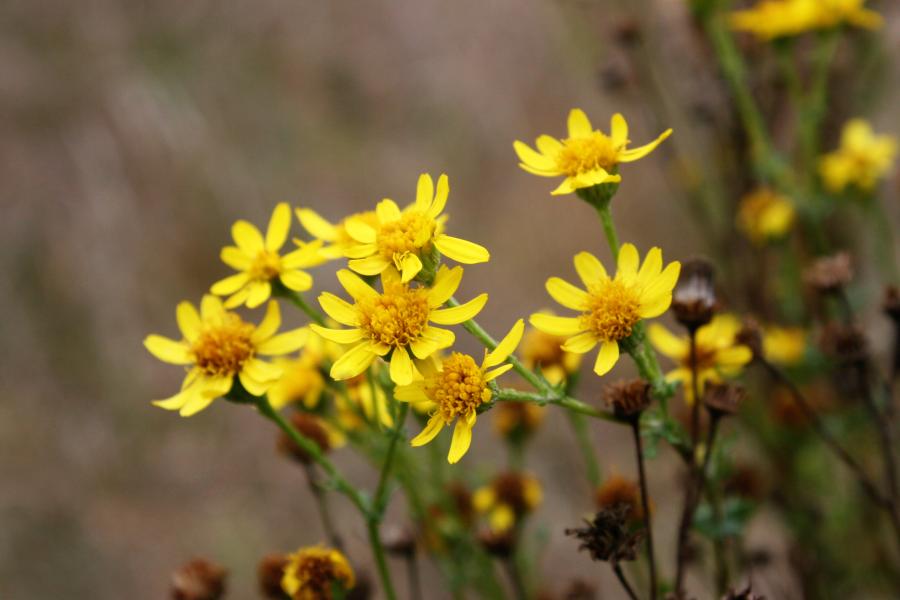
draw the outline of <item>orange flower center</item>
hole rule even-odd
[[[408,346],[411,342],[419,338],[426,327],[430,311],[426,290],[421,288],[414,289],[399,283],[386,283],[384,293],[373,297],[360,299],[356,304],[360,317],[360,326],[374,342],[388,345],[395,348]]]
[[[466,415],[482,404],[490,401],[491,393],[480,367],[471,356],[459,353],[453,353],[450,357],[443,361],[443,369],[425,383],[425,394],[438,405],[438,409],[444,421],[448,423],[458,416]]]
[[[558,170],[570,177],[591,171],[599,167],[610,171],[618,162],[618,155],[621,147],[614,144],[609,136],[598,131],[594,131],[589,137],[577,138],[569,138],[563,141],[563,147],[556,157],[556,162]]]
[[[254,331],[254,326],[241,320],[235,313],[226,313],[221,324],[208,327],[195,341],[191,349],[196,364],[207,376],[232,376],[238,374],[246,362],[255,355],[255,347],[251,340],[251,336]]]
[[[419,211],[413,210],[404,212],[399,219],[382,224],[378,229],[376,243],[380,256],[393,261],[395,256],[410,253],[417,253],[429,245],[436,229],[436,221]]]
[[[631,335],[634,326],[640,320],[639,313],[640,302],[637,292],[632,286],[628,285],[617,279],[611,279],[592,285],[588,290],[588,308],[581,316],[582,329],[591,331],[602,341],[619,341]]]
[[[281,257],[276,253],[270,252],[266,250],[261,250],[255,258],[248,271],[251,279],[268,281],[277,277],[281,272]]]

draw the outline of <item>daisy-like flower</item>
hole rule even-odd
[[[524,322],[520,319],[492,352],[486,352],[480,366],[472,356],[455,352],[443,361],[436,371],[427,375],[425,379],[395,388],[395,399],[401,401],[426,405],[432,414],[424,429],[410,443],[414,448],[429,443],[447,426],[456,421],[448,456],[448,463],[455,464],[464,456],[470,445],[478,407],[490,401],[492,396],[488,383],[512,368],[511,364],[503,364],[520,342],[524,329]]]
[[[345,556],[335,549],[317,546],[302,548],[295,553],[288,555],[281,583],[282,588],[291,600],[331,600],[333,596],[334,586],[345,592],[353,588],[355,584],[355,574]]]
[[[897,140],[894,136],[884,135],[875,135],[869,123],[862,119],[851,119],[844,127],[842,131],[840,147],[836,150],[823,156],[820,161],[819,170],[826,187],[833,192],[840,192],[851,185],[866,191],[871,191],[879,180],[890,172],[897,153]]]
[[[762,337],[763,353],[766,361],[783,366],[794,366],[803,360],[807,349],[807,333],[803,328],[795,327],[768,326],[764,328]]]
[[[637,161],[650,153],[672,133],[671,129],[666,130],[654,141],[638,148],[628,149],[628,125],[623,116],[617,113],[612,116],[609,135],[594,129],[583,110],[575,108],[570,111],[568,118],[568,138],[558,140],[548,135],[542,135],[536,139],[537,150],[518,140],[514,142],[514,148],[521,162],[519,166],[527,172],[544,177],[564,176],[565,180],[550,194],[562,195],[571,193],[579,189],[592,187],[598,184],[620,182],[622,177],[614,172],[618,164]]]
[[[551,277],[546,284],[547,292],[562,306],[580,312],[579,316],[567,317],[538,313],[531,315],[530,322],[536,328],[549,334],[567,338],[562,347],[563,351],[583,354],[590,352],[597,344],[602,344],[594,365],[595,374],[603,376],[612,369],[620,355],[619,344],[631,335],[636,325],[642,320],[656,317],[664,313],[670,306],[673,292],[680,270],[680,262],[674,261],[663,268],[662,251],[655,247],[648,252],[641,266],[637,248],[631,244],[624,244],[619,251],[617,272],[611,279],[601,262],[589,252],[581,252],[574,257],[575,268],[586,290],[581,289],[557,277]]]
[[[220,256],[222,261],[239,272],[213,284],[210,291],[218,296],[230,296],[225,302],[225,308],[234,308],[243,304],[250,308],[258,307],[271,297],[273,283],[278,281],[288,289],[300,292],[311,289],[313,277],[303,269],[321,264],[323,259],[319,255],[321,241],[304,244],[299,248],[283,256],[278,255],[280,250],[288,238],[291,220],[291,213],[288,203],[279,203],[273,212],[265,236],[252,224],[244,220],[236,221],[232,227],[232,236],[236,245],[223,247]]]
[[[734,315],[716,315],[710,323],[699,328],[696,333],[696,352],[697,390],[702,395],[706,382],[720,383],[723,377],[733,377],[739,374],[742,368],[753,359],[750,347],[737,343],[736,337],[742,328],[742,323]],[[648,333],[651,342],[658,351],[673,360],[678,366],[666,375],[667,380],[682,382],[686,401],[689,405],[694,403],[693,378],[689,336],[679,337],[660,324],[655,323],[650,326]]]
[[[767,241],[780,238],[787,234],[793,224],[795,216],[795,210],[790,200],[785,196],[769,188],[760,188],[746,195],[741,199],[737,216],[737,225],[753,243],[761,244]]]
[[[316,333],[304,328],[308,333],[307,340],[299,355],[293,358],[280,357],[273,360],[273,364],[281,368],[283,372],[281,378],[268,390],[268,400],[277,411],[290,404],[301,403],[305,409],[316,409],[326,385],[323,369],[326,363],[331,361],[339,355],[340,347],[323,339]]]
[[[864,7],[865,0],[762,0],[751,8],[733,12],[730,17],[730,22],[733,29],[750,33],[763,40],[769,40],[800,35],[810,31],[831,28],[844,23],[868,29],[875,29],[881,26],[883,19],[879,14]]]
[[[377,275],[392,267],[401,273],[403,283],[412,280],[423,269],[423,259],[428,260],[434,248],[447,257],[464,264],[474,264],[488,261],[490,256],[485,248],[475,243],[446,235],[443,230],[446,217],[441,215],[449,194],[448,176],[442,174],[438,180],[436,190],[431,175],[423,174],[419,177],[415,203],[402,211],[393,200],[384,199],[376,207],[377,224],[373,225],[360,218],[348,218],[344,224],[347,234],[358,243],[346,249],[350,268],[363,275]]]
[[[387,396],[383,389],[380,385],[371,385],[365,373],[363,373],[345,381],[346,397],[342,395],[335,396],[335,403],[337,420],[345,430],[360,430],[366,427],[371,423],[377,422],[386,427],[392,427],[394,423],[391,415]],[[372,377],[377,379],[380,365],[373,365]]]
[[[291,353],[303,346],[308,334],[304,327],[276,335],[281,323],[280,309],[275,301],[270,302],[264,317],[258,326],[245,322],[235,313],[225,310],[220,299],[208,294],[202,300],[199,314],[191,302],[183,301],[177,306],[176,319],[183,338],[179,341],[155,334],[146,337],[143,344],[157,359],[171,364],[189,366],[181,391],[170,398],[153,402],[157,406],[169,410],[179,410],[182,417],[188,417],[204,409],[216,398],[229,393],[236,377],[245,390],[254,396],[262,396],[282,375],[282,369],[262,360],[259,356],[277,356]]]
[[[543,498],[542,488],[538,480],[529,474],[514,472],[498,474],[490,484],[478,489],[473,496],[473,504],[478,512],[487,514],[489,525],[492,531],[499,533],[508,531],[530,513],[540,506]]]
[[[349,379],[363,373],[377,357],[385,357],[390,353],[390,378],[396,385],[410,384],[418,373],[416,363],[420,364],[437,351],[451,346],[455,340],[454,332],[431,325],[451,325],[463,323],[477,315],[486,303],[488,296],[483,294],[460,306],[451,308],[439,308],[456,292],[464,272],[461,267],[448,268],[441,266],[431,288],[415,287],[401,281],[399,273],[391,267],[382,272],[383,292],[379,293],[350,270],[342,270],[337,273],[339,281],[356,303],[352,305],[331,293],[324,292],[319,297],[320,305],[331,318],[351,329],[333,329],[311,324],[312,329],[324,338],[342,344],[353,346],[332,364],[330,375],[337,381]]]
[[[337,223],[332,223],[328,221],[312,209],[304,208],[297,208],[296,215],[301,225],[310,235],[326,244],[321,249],[319,253],[322,258],[329,260],[343,258],[348,249],[359,245],[357,241],[353,239],[347,231],[346,223],[351,220],[359,221],[373,228],[378,227],[378,219],[374,210],[353,214],[348,216]],[[294,240],[298,245],[302,245],[302,241]]]

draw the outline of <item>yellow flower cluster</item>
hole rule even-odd
[[[756,244],[761,244],[767,241],[781,238],[789,232],[796,216],[796,212],[790,200],[785,196],[767,187],[761,187],[742,197],[739,205],[737,217],[737,225],[748,238]]]
[[[840,192],[853,185],[863,191],[873,191],[878,180],[888,174],[892,167],[897,154],[897,138],[887,135],[875,135],[869,123],[861,119],[852,119],[844,126],[841,137],[840,148],[822,157],[819,167],[820,173],[826,188],[833,192]]]
[[[731,25],[734,29],[751,33],[763,40],[769,40],[800,35],[806,32],[831,28],[844,24],[871,29],[881,27],[883,18],[877,13],[864,7],[865,0],[762,0],[751,8],[731,13]]]

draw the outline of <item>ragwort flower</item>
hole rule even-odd
[[[245,322],[235,313],[226,311],[220,299],[208,294],[202,300],[200,314],[189,301],[180,302],[176,311],[177,322],[183,336],[180,342],[155,334],[147,336],[144,341],[145,347],[160,360],[172,364],[190,366],[179,393],[167,399],[153,402],[157,406],[169,410],[179,410],[182,417],[188,417],[204,409],[216,398],[229,393],[236,376],[244,389],[252,395],[261,396],[278,380],[282,373],[281,369],[259,358],[260,355],[274,356],[288,354],[299,349],[306,340],[308,332],[302,328],[275,335],[281,323],[280,309],[275,301],[270,302],[264,317],[258,326]]]
[[[628,338],[640,320],[659,316],[669,308],[680,270],[680,263],[676,261],[668,264],[664,270],[661,249],[654,247],[648,252],[641,266],[637,248],[631,244],[624,244],[619,251],[617,271],[614,278],[610,278],[600,261],[589,252],[581,252],[574,257],[575,268],[585,287],[585,291],[557,277],[551,277],[546,284],[547,291],[562,306],[582,313],[576,317],[564,317],[538,313],[531,315],[530,324],[547,333],[568,338],[562,347],[564,351],[582,354],[589,352],[599,343],[601,347],[594,365],[595,374],[603,375],[610,371],[618,360],[620,352],[619,343]]]
[[[424,429],[411,441],[411,445],[417,447],[429,443],[447,426],[456,421],[447,461],[452,464],[458,462],[469,448],[479,406],[491,401],[492,393],[488,383],[512,368],[511,364],[502,364],[513,352],[521,339],[524,329],[524,322],[520,319],[492,352],[486,352],[480,366],[471,356],[455,352],[443,361],[437,371],[430,373],[422,380],[395,388],[395,398],[399,401],[424,404],[433,413]]]
[[[542,135],[536,139],[537,150],[518,140],[514,142],[514,148],[520,160],[519,166],[527,172],[544,177],[564,176],[565,180],[550,194],[557,195],[569,194],[579,189],[592,187],[597,184],[620,182],[622,177],[614,172],[618,164],[639,160],[651,152],[672,133],[671,129],[666,130],[654,141],[638,148],[628,149],[628,126],[623,116],[617,113],[612,116],[609,135],[594,129],[583,110],[575,108],[570,111],[568,119],[568,138],[558,140],[548,135]]]
[[[288,555],[281,583],[283,590],[293,600],[331,600],[333,596],[333,589],[335,585],[345,592],[355,586],[355,575],[345,556],[339,550],[323,547],[307,547]]]
[[[874,134],[870,124],[862,119],[852,119],[844,127],[842,131],[840,147],[836,150],[823,156],[820,161],[819,170],[826,187],[833,192],[840,192],[850,186],[855,186],[865,191],[871,191],[879,180],[888,174],[891,169],[897,153],[897,140],[894,136]]]
[[[751,8],[733,12],[730,17],[731,27],[736,30],[748,32],[763,40],[769,40],[800,35],[807,32],[835,27],[844,23],[869,29],[879,28],[884,20],[879,14],[864,7],[865,0],[762,0]]]
[[[564,337],[549,334],[535,328],[529,328],[525,333],[520,350],[523,363],[531,370],[540,369],[541,374],[553,385],[558,385],[564,381],[571,375],[578,371],[581,363],[581,355],[563,350],[562,346],[565,341]],[[542,311],[548,314],[554,314],[549,311]],[[532,406],[526,404],[522,406]]]
[[[412,280],[423,269],[423,258],[427,260],[434,247],[447,257],[464,264],[487,262],[490,256],[485,248],[475,243],[446,235],[443,230],[446,217],[441,215],[449,194],[449,185],[447,176],[443,174],[439,177],[436,188],[430,175],[422,174],[418,179],[416,202],[402,211],[393,200],[383,199],[376,208],[377,223],[373,225],[360,218],[350,218],[345,221],[346,232],[357,244],[346,248],[345,255],[350,258],[349,267],[362,275],[377,275],[392,267],[401,273],[403,283]]]
[[[448,268],[442,265],[431,288],[415,287],[401,281],[400,275],[392,267],[382,272],[383,293],[378,292],[349,270],[340,270],[337,275],[340,282],[356,303],[352,305],[331,293],[322,293],[319,297],[320,305],[331,318],[351,329],[333,329],[311,324],[313,330],[326,339],[342,344],[354,345],[332,364],[331,377],[338,381],[352,378],[364,372],[376,357],[384,357],[390,353],[390,378],[396,385],[410,384],[419,372],[409,352],[420,362],[427,359],[438,350],[451,346],[456,338],[453,332],[430,325],[452,325],[464,322],[478,314],[487,301],[487,294],[482,294],[461,306],[450,308],[440,308],[453,294],[460,284],[463,273],[462,267]]]
[[[321,264],[322,258],[319,254],[321,241],[305,244],[281,257],[279,251],[287,240],[291,221],[290,209],[287,203],[279,203],[273,212],[265,236],[252,224],[243,220],[236,221],[232,227],[232,236],[236,245],[223,247],[220,255],[223,262],[239,272],[213,284],[210,291],[218,296],[230,296],[225,302],[225,308],[234,308],[243,304],[251,308],[257,307],[270,298],[274,281],[278,281],[290,290],[301,292],[312,288],[313,278],[304,269]]]
[[[542,489],[538,480],[533,476],[528,474],[515,472],[499,473],[489,485],[479,488],[473,496],[473,503],[477,511],[488,515],[488,522],[492,531],[500,533],[508,531],[541,504],[543,497]]]
[[[737,217],[737,225],[750,240],[758,245],[767,241],[780,238],[787,234],[793,224],[796,212],[790,200],[785,196],[769,188],[758,188],[742,198],[739,205]]]
[[[696,330],[696,352],[697,389],[701,395],[707,382],[721,382],[723,377],[733,377],[740,373],[742,367],[751,361],[753,356],[751,349],[737,342],[736,337],[742,327],[741,321],[732,315],[716,315],[710,323]],[[694,404],[693,375],[689,336],[678,337],[662,325],[654,323],[649,327],[648,334],[651,342],[657,350],[677,363],[677,367],[665,376],[670,381],[679,381],[683,383],[685,399],[688,404]]]
[[[763,330],[763,354],[766,360],[774,364],[785,366],[794,366],[801,362],[807,353],[807,333],[803,328],[797,327],[767,326]]]
[[[276,358],[272,363],[282,369],[282,375],[268,391],[268,400],[277,411],[290,404],[299,403],[306,409],[315,409],[326,386],[323,368],[340,354],[340,346],[326,340],[304,327],[308,332],[307,340],[299,355],[293,358],[283,357]]]

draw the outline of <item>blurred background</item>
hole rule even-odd
[[[593,210],[573,197],[551,198],[553,183],[519,170],[512,140],[532,141],[541,132],[563,136],[568,109],[581,106],[603,130],[612,112],[623,111],[637,145],[672,125],[676,134],[649,158],[629,166],[614,206],[621,237],[645,249],[660,244],[668,261],[710,251],[683,193],[732,122],[713,63],[695,38],[683,1],[496,0],[335,2],[260,0],[57,1],[7,0],[0,9],[0,485],[0,599],[89,598],[96,600],[165,598],[171,570],[192,556],[205,555],[230,569],[230,598],[256,598],[255,566],[262,555],[324,540],[300,471],[274,451],[275,431],[247,410],[220,402],[190,421],[152,407],[149,400],[168,396],[181,380],[179,370],[156,362],[140,344],[149,331],[175,336],[174,306],[182,299],[198,300],[212,282],[230,272],[217,258],[234,220],[243,217],[263,227],[277,201],[311,207],[332,219],[371,207],[383,197],[412,202],[418,173],[450,174],[450,232],[490,247],[492,261],[466,270],[461,297],[488,290],[491,300],[479,321],[500,335],[519,317],[550,304],[542,283],[551,274],[572,275],[571,255],[584,249],[609,259]],[[607,568],[590,562],[562,532],[591,510],[591,497],[571,435],[562,416],[552,412],[529,463],[544,484],[546,498],[533,527],[547,536],[539,568],[552,590],[576,576],[608,589],[603,598],[620,597]],[[865,90],[841,95],[885,132],[900,133],[899,4],[870,3],[886,16]],[[662,548],[670,547],[681,496],[667,493],[678,474],[671,457],[661,457],[650,469]],[[592,428],[604,469],[633,473],[631,446],[617,427],[596,423]],[[456,468],[464,478],[490,473],[505,462],[488,426],[478,428],[471,453]],[[362,523],[344,499],[334,501],[355,566],[371,568]],[[362,460],[343,451],[336,458],[356,482],[371,485],[375,474]],[[751,533],[778,549],[779,529],[761,514]],[[598,404],[601,381],[587,377],[582,399]],[[334,289],[333,268],[316,270],[316,289]],[[720,202],[735,203],[743,190],[725,185]],[[896,180],[888,184],[893,223],[897,223]]]

